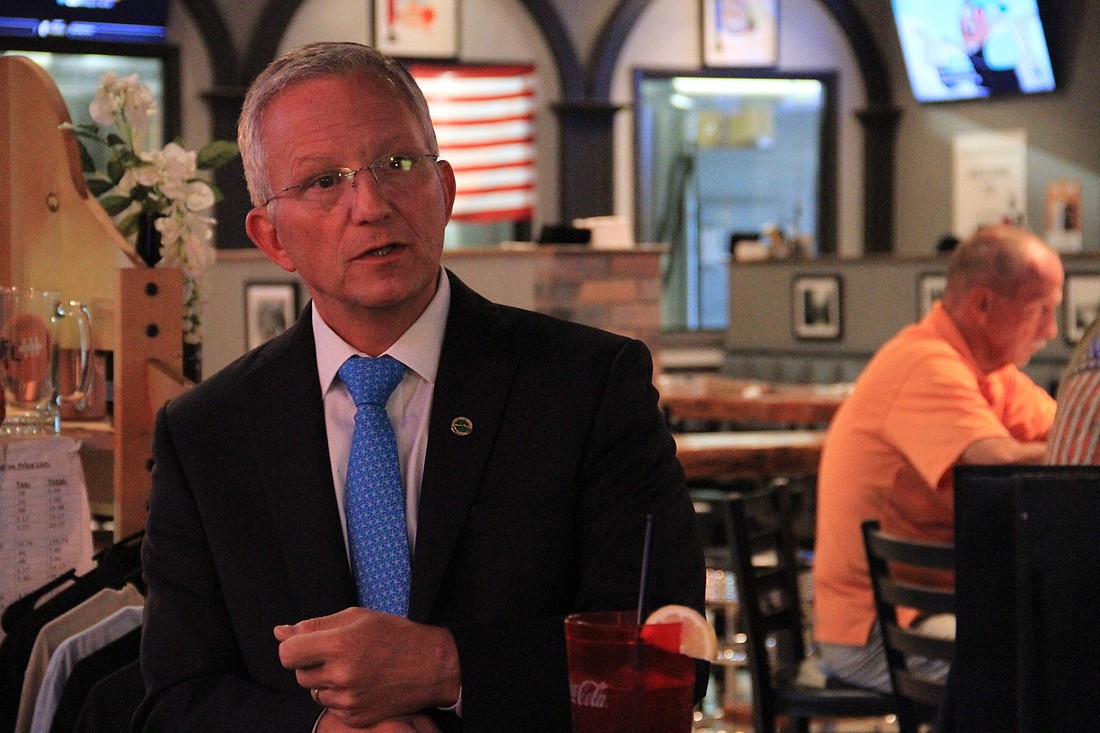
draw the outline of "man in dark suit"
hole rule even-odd
[[[640,342],[488,302],[440,267],[443,233],[456,194],[453,170],[440,159],[425,101],[410,76],[396,63],[357,43],[307,45],[274,62],[253,84],[242,111],[239,139],[253,204],[246,226],[253,241],[278,265],[303,277],[313,301],[294,326],[167,405],[157,416],[153,484],[142,562],[149,590],[141,658],[147,694],[134,720],[136,730],[229,731],[568,731],[571,723],[562,618],[574,611],[634,608],[637,600],[646,515],[654,516],[650,608],[674,602],[702,609],[705,566],[675,449],[657,406],[649,354]],[[337,371],[347,357],[391,355],[408,368],[385,408],[397,434],[412,561],[407,618],[359,607],[346,542],[344,488],[355,406]]]

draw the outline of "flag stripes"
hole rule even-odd
[[[441,159],[447,160],[455,170],[457,189],[453,218],[458,221],[483,222],[514,221],[533,218],[535,190],[535,71],[533,65],[471,66],[412,64],[410,71],[424,92],[436,131]]]

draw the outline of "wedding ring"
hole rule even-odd
[[[317,688],[311,688],[311,696],[315,703],[320,704],[319,698],[319,694],[320,690]]]

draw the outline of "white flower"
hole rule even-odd
[[[94,98],[89,107],[90,114],[93,120],[98,124],[104,126],[115,124],[116,120],[116,109],[114,101],[106,86],[108,76],[113,76],[113,71],[103,78],[104,86],[99,87],[96,92]]]
[[[215,197],[212,189],[203,181],[195,180],[188,183],[186,189],[184,198],[187,209],[193,212],[197,212],[205,210],[211,207],[215,204]]]
[[[150,116],[156,113],[156,103],[150,89],[140,82],[137,73],[120,79],[115,72],[107,72],[100,80],[101,85],[97,90],[89,109],[93,120],[101,125],[117,124],[130,128],[123,131],[132,139],[135,134],[143,133],[147,129]]]
[[[150,188],[156,185],[160,182],[162,176],[161,172],[154,162],[150,164],[127,169],[119,183],[118,188],[123,191],[130,191],[136,183]],[[142,154],[144,159],[146,154]]]
[[[166,145],[164,149],[154,154],[154,159],[162,174],[161,187],[167,197],[174,199],[179,199],[187,195],[187,186],[196,174],[196,153],[184,149],[174,142]]]
[[[216,261],[216,254],[212,244],[214,219],[200,214],[216,203],[216,190],[213,184],[198,178],[198,154],[172,141],[157,151],[144,151],[142,147],[150,116],[156,113],[156,104],[151,91],[135,74],[120,78],[114,71],[104,74],[89,109],[92,119],[100,126],[116,126],[118,137],[108,136],[93,125],[69,126],[81,138],[103,145],[111,156],[107,172],[88,177],[101,185],[99,198],[133,243],[150,219],[160,237],[159,262],[151,256],[148,261],[158,266],[181,268],[184,276],[184,340],[190,344],[201,341],[201,314],[205,300],[199,282],[205,270]],[[204,169],[216,168],[231,157],[226,141],[217,141],[204,148]],[[112,166],[121,165],[123,173],[116,184],[111,176]]]

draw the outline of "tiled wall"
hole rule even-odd
[[[533,310],[640,339],[657,355],[660,330],[661,268],[665,247],[642,246],[628,249],[599,249],[577,246],[518,245],[501,249],[449,250],[444,252],[443,263],[465,282],[490,300]]]

